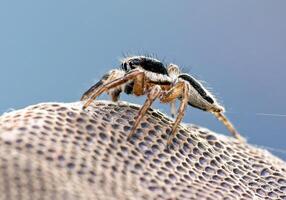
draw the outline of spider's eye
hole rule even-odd
[[[136,67],[136,63],[135,63],[132,61],[131,60],[128,64],[130,69],[135,69]]]

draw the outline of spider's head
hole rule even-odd
[[[139,68],[140,68],[147,71],[156,73],[161,74],[168,75],[167,69],[165,67],[163,63],[158,60],[154,58],[142,56],[131,56],[133,57],[128,57],[123,59],[121,62],[121,67],[124,71],[128,72],[134,69]]]

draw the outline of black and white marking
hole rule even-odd
[[[224,108],[220,105],[218,103],[213,95],[196,79],[190,75],[188,74],[180,74],[177,79],[181,79],[186,81],[190,84],[191,88],[189,102],[188,104],[196,108],[206,111],[214,110],[215,111],[220,111],[218,112],[224,111]]]

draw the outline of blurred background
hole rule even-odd
[[[67,0],[63,1],[50,0],[46,1],[27,0],[25,1],[0,1],[0,88],[1,94],[0,113],[42,102],[70,102],[79,100],[83,92],[99,79],[105,72],[119,65],[119,59],[124,55],[153,54],[166,63],[172,62],[177,64],[199,79],[204,80],[228,111],[227,115],[249,142],[261,146],[269,147],[274,154],[286,160],[286,108],[285,104],[286,40],[286,0],[271,1],[267,0],[235,1],[224,0],[186,1],[166,1],[162,0],[130,1],[126,0],[116,1]],[[210,114],[190,107],[185,115],[184,122],[196,124],[207,127],[212,130],[229,135],[225,127]],[[139,98],[123,95],[122,100],[138,103],[144,102],[144,98]],[[157,103],[153,106],[170,115],[169,107]],[[277,114],[281,115],[265,115],[256,113]],[[109,98],[103,95],[103,99]]]

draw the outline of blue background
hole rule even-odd
[[[5,112],[12,108],[19,109],[31,104],[50,101],[69,102],[78,100],[82,94],[108,70],[118,66],[119,60],[125,53],[134,55],[139,54],[152,53],[167,63],[173,62],[178,64],[201,80],[205,80],[230,113],[227,114],[242,134],[252,143],[286,151],[286,117],[264,116],[257,115],[254,113],[273,113],[286,114],[285,98],[286,34],[286,0],[266,0],[232,1],[227,0],[183,1],[168,1],[163,0],[151,1],[92,1],[84,0],[14,1],[0,1],[0,89],[1,93],[0,112]],[[224,126],[220,123],[210,114],[189,107],[184,121],[201,125],[222,133],[229,134]],[[141,104],[145,98],[137,98],[124,95],[122,99]],[[156,103],[155,107],[169,114],[169,107]],[[286,154],[277,150],[272,152],[286,160]]]

